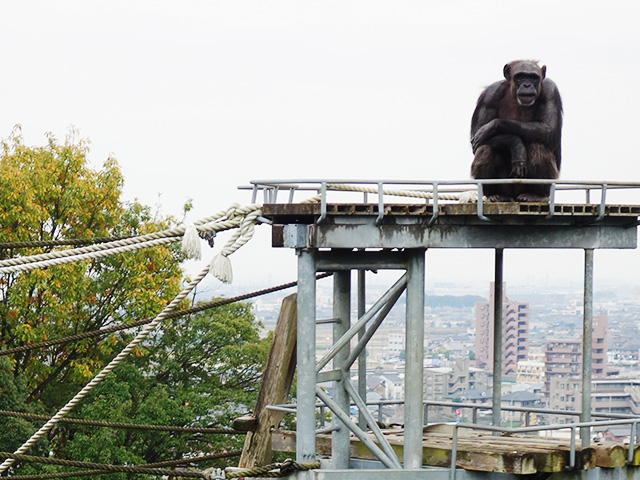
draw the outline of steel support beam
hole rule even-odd
[[[342,271],[334,272],[333,293],[333,318],[340,320],[333,324],[333,340],[335,344],[350,328],[350,315],[351,271]],[[338,429],[332,433],[332,469],[348,469],[349,463],[350,432],[342,423],[337,416],[333,416],[332,425]],[[350,382],[348,373],[338,381],[333,382],[334,391],[333,398],[337,405],[345,412],[349,412],[350,406],[350,399],[346,387],[346,382]],[[348,343],[334,355],[333,362],[333,368],[337,370],[343,369],[350,352]]]
[[[584,276],[584,293],[583,312],[584,318],[583,325],[582,360],[583,358],[582,387],[582,412],[580,422],[587,422],[591,421],[591,404],[592,374],[593,322],[593,271],[594,249],[585,249]],[[590,445],[590,427],[582,427],[580,431],[581,443],[583,447]]]
[[[338,351],[345,347],[358,332],[365,329],[367,323],[400,291],[405,288],[408,276],[404,275],[374,304],[368,312],[362,317],[350,328],[345,333],[329,350],[318,362],[316,366],[316,371],[319,372],[332,360]]]
[[[358,269],[357,296],[357,312],[358,318],[361,318],[364,314],[366,310],[366,270],[362,269]],[[361,397],[366,400],[366,394],[367,390],[366,381],[366,346],[358,357],[358,392]],[[366,429],[366,420],[363,412],[359,412],[359,426],[364,429]],[[365,333],[362,329],[358,334],[358,342],[362,341]]]
[[[493,403],[492,408],[492,425],[497,426],[501,424],[502,369],[503,349],[502,341],[503,325],[503,317],[502,313],[503,305],[503,259],[504,253],[503,249],[495,249],[494,304],[493,334],[494,336],[493,347],[493,384],[492,399]]]
[[[407,269],[406,318],[405,379],[405,402],[404,417],[405,429],[404,440],[404,469],[422,469],[422,452],[423,430],[422,419],[423,405],[424,343],[424,311],[425,289],[425,249],[412,249]]]
[[[315,405],[316,397],[315,393],[316,383],[315,358],[316,334],[316,286],[314,250],[298,249],[298,290],[297,323],[297,412],[296,461],[301,462],[314,462],[316,456],[315,433],[316,426],[315,411]]]

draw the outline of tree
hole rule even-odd
[[[20,410],[26,413],[35,413],[33,406],[26,408],[24,406],[26,402],[26,382],[22,374],[14,375],[11,363],[9,359],[5,357],[0,357],[0,409],[5,410]],[[25,439],[30,437],[35,431],[33,425],[26,420],[20,418],[6,417],[0,417],[0,451],[13,451],[21,445]],[[34,453],[43,453],[46,442],[40,441],[33,448]]]
[[[266,346],[257,336],[257,325],[246,304],[218,310],[215,315],[201,314],[189,320],[173,321],[118,368],[79,405],[74,414],[102,420],[183,425],[229,420],[233,410],[250,401]],[[27,147],[18,129],[0,145],[0,242],[42,241],[144,234],[174,226],[176,221],[136,202],[126,203],[121,200],[123,179],[116,161],[110,157],[99,170],[92,169],[87,162],[88,142],[70,136],[62,143],[51,135],[43,147]],[[182,275],[179,263],[181,256],[176,245],[165,245],[113,256],[13,274],[0,274],[0,350],[155,316],[179,292]],[[54,414],[125,345],[132,333],[113,334],[99,342],[94,339],[72,343],[0,357],[1,408]],[[83,429],[61,425],[51,432],[41,451],[52,450],[60,457],[130,463],[177,458],[200,445],[203,451],[211,451],[212,439],[198,445],[174,435],[143,432]],[[14,425],[11,435],[0,434],[0,450],[12,450],[43,423],[1,419],[0,426]],[[51,251],[54,247],[19,249],[0,248],[0,259]],[[57,469],[53,467],[29,468],[20,473]]]
[[[0,347],[8,348],[104,327],[117,322],[128,322],[156,314],[178,291],[181,275],[176,248],[161,246],[135,252],[8,275],[0,276]],[[61,144],[51,135],[44,147],[26,147],[17,130],[8,140],[2,142],[0,164],[0,242],[41,241],[141,234],[165,228],[174,220],[167,218],[152,218],[150,209],[137,203],[125,204],[120,200],[123,179],[116,161],[110,157],[99,172],[89,168],[86,156],[88,149],[87,142],[69,137]],[[59,407],[102,366],[112,353],[120,338],[113,336],[105,342],[85,341],[42,350],[13,355],[14,373],[24,375],[28,392],[27,402],[40,402],[50,409]],[[52,247],[1,251],[1,258],[52,251]]]
[[[146,424],[162,424],[188,426],[230,425],[232,420],[253,407],[271,339],[258,336],[258,324],[251,313],[251,304],[232,304],[179,319],[167,325],[145,344],[145,352],[115,370],[83,403],[79,411],[81,418],[106,419]],[[201,453],[217,452],[242,448],[244,437],[240,435],[192,434],[129,430],[115,430],[91,427],[73,427],[59,437],[61,453],[70,458],[97,458],[106,463],[149,463]],[[122,479],[131,477],[123,474]]]

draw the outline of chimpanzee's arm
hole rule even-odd
[[[471,141],[474,154],[478,146],[486,141],[489,137],[483,138],[483,142],[474,142],[478,130],[485,125],[498,118],[498,108],[499,100],[503,97],[506,92],[506,87],[502,81],[493,84],[483,91],[479,98],[472,117],[471,128]]]
[[[504,134],[510,134],[518,136],[526,143],[540,143],[545,145],[552,150],[556,149],[560,143],[562,120],[562,102],[557,88],[554,82],[546,78],[543,82],[541,93],[537,101],[538,105],[536,119],[531,122],[522,122],[497,118],[491,121],[491,125],[487,125],[488,137]]]

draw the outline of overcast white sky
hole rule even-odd
[[[2,69],[0,96],[0,137],[7,137],[15,124],[21,124],[28,144],[44,144],[46,131],[63,138],[72,124],[92,142],[91,161],[97,168],[110,153],[118,159],[126,180],[125,195],[148,204],[161,203],[164,213],[179,214],[186,198],[194,198],[193,221],[235,203],[247,204],[251,196],[236,189],[254,179],[329,178],[453,180],[467,179],[472,155],[468,140],[471,115],[481,89],[501,77],[503,64],[517,58],[535,58],[547,65],[547,73],[559,86],[565,106],[562,178],[574,180],[619,180],[640,182],[638,139],[640,128],[639,2],[475,1],[131,1],[24,1],[0,5],[0,54]],[[232,256],[236,284],[296,279],[294,251],[271,249],[269,227],[263,225],[252,242]],[[570,281],[582,280],[582,252],[506,251],[505,280],[512,283],[541,279],[541,287],[558,274]],[[492,252],[431,251],[427,256],[429,278],[493,277]],[[596,252],[596,278],[615,277],[639,284],[640,251]],[[629,202],[640,204],[640,193]]]

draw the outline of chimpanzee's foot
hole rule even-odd
[[[514,202],[514,201],[513,197],[511,197],[503,195],[491,195],[487,197],[488,202]]]
[[[549,201],[549,197],[526,192],[517,196],[516,201],[521,202],[547,202]]]

